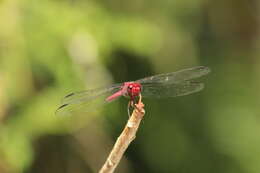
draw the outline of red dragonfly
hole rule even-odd
[[[145,97],[161,98],[182,96],[197,92],[204,88],[204,84],[200,82],[196,81],[196,79],[210,73],[210,68],[202,66],[195,67],[186,69],[180,71],[162,74],[144,78],[139,80],[121,83],[112,85],[112,86],[90,90],[79,92],[71,93],[64,97],[61,103],[61,106],[57,109],[56,114],[61,115],[67,115],[91,111],[91,110],[96,109],[96,106],[111,102],[122,96],[129,97],[130,101],[128,105],[128,112],[129,110],[129,106],[133,104],[137,98],[142,96]]]

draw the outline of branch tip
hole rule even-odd
[[[99,173],[113,173],[115,169],[119,163],[125,151],[133,140],[136,138],[136,133],[139,127],[141,121],[145,113],[144,106],[140,98],[139,101],[134,107],[134,110],[127,123],[124,129],[118,138],[112,150],[103,166],[100,170]]]

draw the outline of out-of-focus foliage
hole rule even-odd
[[[139,78],[158,73],[168,72],[198,65],[210,66],[212,73],[207,77],[205,90],[193,95],[171,99],[146,99],[146,116],[135,141],[131,145],[116,172],[159,172],[168,173],[172,172],[185,173],[205,172],[240,173],[260,173],[260,148],[259,89],[260,85],[259,12],[258,1],[233,0],[207,1],[178,0],[170,1],[159,1],[137,0],[132,1],[54,0],[1,0],[0,5],[0,173],[18,173],[22,172],[43,173],[74,172],[72,173],[98,172],[127,119],[126,106],[127,100],[123,99],[106,106],[102,112],[99,108],[81,116],[57,117],[54,113],[62,97],[71,92]]]

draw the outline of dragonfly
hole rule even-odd
[[[181,96],[187,95],[201,91],[204,87],[204,83],[200,82],[198,79],[206,75],[210,72],[210,68],[203,66],[198,66],[174,72],[166,73],[152,76],[141,79],[134,81],[125,82],[111,85],[111,86],[78,92],[71,93],[66,96],[62,99],[61,104],[56,111],[56,114],[62,116],[67,115],[71,115],[96,110],[98,106],[114,101],[123,96],[129,98],[128,111],[128,115],[130,106],[133,106],[137,99],[142,97],[153,98],[165,98]]]

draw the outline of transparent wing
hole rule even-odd
[[[190,80],[191,81],[184,81],[174,84],[166,84],[159,83],[151,85],[147,84],[146,86],[144,83],[141,93],[143,97],[163,98],[168,97],[174,97],[186,95],[194,93],[200,91],[204,88],[204,84],[203,83]]]
[[[69,94],[62,99],[61,104],[57,110],[56,111],[56,115],[59,115],[64,116],[86,112],[90,111],[97,108],[97,107],[106,103],[107,103],[106,98],[121,89],[122,84],[116,84],[109,87],[90,90],[79,92],[77,92]]]
[[[120,84],[115,84],[111,86],[107,87],[100,88],[89,90],[78,92],[71,93],[66,96],[62,99],[61,104],[69,104],[73,103],[73,104],[77,103],[84,102],[91,100],[105,93],[109,93],[113,92],[121,87],[124,84],[118,83]]]
[[[137,82],[141,83],[142,85],[152,83],[150,84],[159,83],[164,83],[164,85],[176,84],[184,81],[193,79],[198,78],[207,74],[211,71],[210,70],[208,67],[201,66],[196,67],[190,68],[175,72],[168,73],[162,74],[157,75],[141,79],[136,81]]]

